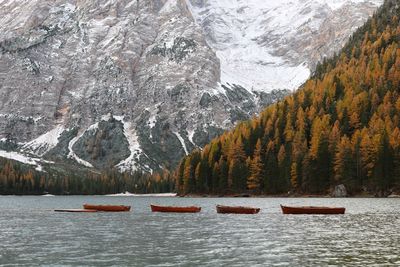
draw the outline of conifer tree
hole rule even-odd
[[[298,187],[298,176],[297,163],[295,162],[294,161],[291,165],[291,173],[290,171],[291,177],[291,188],[295,191],[297,191]]]
[[[344,183],[347,189],[350,191],[354,190],[357,186],[355,178],[355,164],[353,155],[352,146],[350,139],[346,136],[341,138],[340,142],[337,146],[335,155],[334,164],[334,170],[335,174],[334,178],[337,184]]]
[[[221,157],[218,163],[219,169],[219,185],[218,187],[219,191],[224,192],[228,189],[228,173],[229,169],[226,160],[222,157]]]
[[[264,169],[265,167],[262,160],[262,150],[261,141],[262,140],[258,139],[255,150],[254,151],[253,159],[251,161],[249,171],[249,176],[247,180],[247,188],[252,191],[259,193],[262,188],[262,184],[264,177]]]
[[[191,164],[191,160],[190,156],[188,156],[185,161],[184,167],[183,178],[183,192],[186,193],[193,193],[195,185],[194,172],[193,166]]]

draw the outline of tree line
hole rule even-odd
[[[100,172],[94,172],[90,170],[83,171],[71,170],[64,170],[61,172],[56,172],[46,168],[46,172],[37,171],[31,167],[5,158],[0,158],[0,195],[39,195],[43,194],[68,195],[93,195],[112,194],[124,192],[139,193],[151,193],[174,192],[174,187],[173,178],[167,172],[163,172],[162,175],[158,174],[152,175],[140,172],[128,173],[121,173],[116,170],[108,170]]]

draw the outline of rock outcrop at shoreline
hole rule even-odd
[[[347,191],[345,185],[341,184],[336,186],[335,187],[331,195],[333,197],[347,197],[348,195],[347,196]]]

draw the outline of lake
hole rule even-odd
[[[354,198],[333,199],[329,198],[184,198],[148,197],[69,196],[44,197],[40,196],[0,196],[0,265],[5,266],[146,266],[341,266],[391,265],[400,266],[400,199]],[[298,205],[329,205],[346,207],[346,215],[282,215],[279,204]],[[125,213],[57,213],[52,209],[63,208],[81,208],[83,203],[132,205],[133,211]],[[202,212],[195,214],[151,213],[149,203],[171,205],[198,205],[202,207]],[[254,215],[234,215],[216,214],[215,204],[238,205],[248,205],[262,208],[261,213]]]

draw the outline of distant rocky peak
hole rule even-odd
[[[221,82],[239,85],[253,91],[270,91],[274,89],[295,89],[305,81],[313,70],[317,62],[323,58],[330,56],[341,48],[355,29],[363,24],[366,20],[384,0],[317,0],[287,0],[277,1],[243,0],[234,1],[224,0],[186,0],[197,22],[203,29],[208,43],[215,51],[221,63]]]

